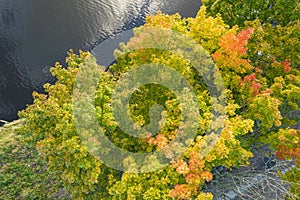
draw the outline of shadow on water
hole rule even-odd
[[[159,10],[169,14],[173,14],[179,12],[183,17],[195,16],[200,6],[200,1],[190,0],[179,0],[175,1],[163,0],[74,0],[70,1],[64,0],[24,0],[20,1],[0,0],[0,119],[9,120],[16,119],[18,110],[24,109],[26,105],[32,103],[32,99],[31,95],[34,90],[41,92],[43,84],[47,82],[54,82],[54,78],[49,74],[49,66],[53,66],[56,61],[63,63],[66,53],[70,49],[94,50],[95,56],[106,53],[97,45],[107,38],[121,32],[143,24],[146,15],[154,14]],[[114,48],[118,48],[118,43],[114,43],[104,48],[107,49],[106,55],[109,57]]]

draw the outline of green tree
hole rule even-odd
[[[263,24],[268,24],[285,26],[292,21],[300,19],[300,5],[299,1],[289,0],[260,0],[254,1],[248,0],[244,1],[224,0],[202,0],[203,4],[207,7],[209,14],[216,17],[218,13],[222,15],[222,19],[231,26],[237,25],[244,26],[244,22],[248,21],[259,20]]]

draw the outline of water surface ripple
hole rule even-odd
[[[24,0],[20,1],[12,0],[0,0],[0,119],[9,120],[17,119],[17,111],[25,108],[26,104],[32,103],[32,99],[31,95],[33,90],[42,91],[43,83],[55,81],[49,72],[49,66],[53,66],[56,61],[64,62],[66,53],[69,49],[80,50],[78,49],[89,50],[94,48],[106,38],[122,31],[135,27],[144,23],[145,15],[154,14],[159,10],[169,14],[173,14],[178,12],[184,16],[195,16],[200,6],[200,1],[190,0],[178,0],[174,1],[166,0]]]

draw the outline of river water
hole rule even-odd
[[[26,104],[32,103],[32,91],[42,91],[42,87],[44,83],[54,81],[49,72],[49,67],[54,65],[56,61],[63,62],[67,51],[72,48],[76,53],[79,49],[88,50],[93,50],[96,55],[100,53],[101,40],[102,41],[111,36],[121,32],[143,24],[146,15],[154,14],[159,10],[165,13],[172,14],[179,12],[183,17],[195,16],[201,5],[200,0],[178,0],[174,1],[166,0],[17,0],[0,0],[0,118],[9,121],[17,118],[17,111],[25,108]]]

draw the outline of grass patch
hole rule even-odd
[[[9,123],[0,128],[0,199],[6,200],[11,199],[26,199],[30,200],[37,199],[67,199],[66,194],[61,190],[56,192],[61,186],[55,182],[55,176],[47,171],[47,166],[45,161],[39,156],[39,152],[34,147],[27,144],[22,140],[22,137],[17,135],[16,132],[17,128],[21,125],[21,121],[14,121],[16,122]]]

